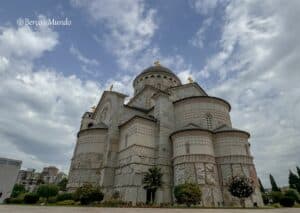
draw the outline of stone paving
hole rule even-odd
[[[44,206],[35,206],[13,205],[0,205],[0,213],[77,213],[81,212],[86,213],[140,213],[138,212],[147,213],[182,213],[215,213],[261,213],[300,213],[300,208],[291,208],[269,209],[172,209],[164,209],[160,208],[160,209],[154,208],[156,209],[150,208],[106,208],[84,207],[62,207],[52,206],[48,207]]]

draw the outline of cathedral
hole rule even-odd
[[[210,96],[195,82],[190,78],[188,84],[183,84],[177,76],[169,69],[157,63],[141,72],[133,81],[134,95],[129,101],[125,102],[126,95],[116,91],[104,91],[97,105],[92,112],[85,112],[82,117],[80,129],[77,135],[77,141],[71,163],[69,174],[68,190],[73,191],[85,183],[89,183],[101,186],[107,200],[117,191],[121,200],[135,203],[147,201],[147,193],[143,186],[143,178],[148,169],[155,166],[161,168],[163,185],[156,191],[155,203],[171,203],[175,202],[173,191],[174,186],[187,182],[199,183],[202,193],[202,205],[207,207],[238,206],[240,202],[229,194],[228,187],[228,182],[233,176],[244,175],[253,178],[255,185],[255,191],[250,198],[246,199],[246,206],[263,205],[252,155],[250,151],[249,133],[232,127],[230,115],[231,106],[227,101],[217,97]]]

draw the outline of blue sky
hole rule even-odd
[[[294,169],[300,162],[299,152],[300,148],[300,88],[299,84],[300,46],[300,27],[297,22],[300,18],[300,2],[279,0],[261,1],[194,0],[184,1],[179,0],[151,1],[136,0],[46,1],[24,1],[2,1],[0,12],[0,142],[0,156],[22,159],[24,168],[33,167],[39,169],[48,165],[55,165],[67,172],[70,162],[82,113],[97,103],[103,91],[113,84],[115,90],[132,95],[132,81],[137,74],[157,60],[174,71],[185,83],[190,75],[212,96],[218,96],[229,101],[232,106],[232,126],[249,131],[252,136],[250,141],[258,173],[264,184],[268,186],[268,174],[272,173],[280,185],[287,185],[288,169]],[[48,19],[62,20],[67,19],[71,21],[71,26],[33,25],[19,25],[16,20],[44,21]]]

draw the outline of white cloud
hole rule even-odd
[[[300,89],[299,83],[300,51],[300,28],[296,21],[300,19],[300,1],[289,1],[286,5],[278,1],[230,1],[226,8],[224,25],[220,41],[220,51],[211,57],[202,71],[208,77],[218,79],[218,84],[210,89],[210,94],[222,97],[229,100],[232,105],[232,117],[234,126],[246,129],[252,133],[251,144],[259,175],[267,186],[268,184],[268,174],[272,173],[280,184],[287,184],[288,171],[300,163],[299,153],[295,150],[300,150],[300,136],[299,132],[300,116],[300,103],[299,99]]]
[[[203,15],[207,15],[208,14],[214,9],[215,9],[219,1],[220,0],[196,0],[192,1],[192,8],[193,8],[199,13]]]
[[[191,40],[189,40],[189,42],[192,46],[200,48],[200,49],[204,47],[204,43],[206,39],[205,34],[208,28],[209,27],[210,27],[213,20],[212,17],[205,19],[202,24],[202,25]]]
[[[70,50],[69,48],[70,53],[76,57],[78,61],[79,61],[86,65],[92,66],[96,66],[100,64],[98,60],[94,59],[91,59],[83,55],[78,49],[73,46],[75,45],[71,45]]]
[[[154,18],[156,11],[152,9],[147,9],[143,0],[104,0],[82,1],[72,0],[72,4],[76,7],[85,9],[93,20],[105,25],[109,32],[100,36],[98,35],[94,36],[99,43],[104,46],[116,56],[121,69],[128,70],[130,69],[131,65],[135,63],[135,59],[140,55],[141,51],[145,50],[149,45],[157,27]]]
[[[58,41],[58,34],[46,26],[39,26],[37,31],[33,32],[28,26],[24,26],[16,29],[14,28],[1,27],[0,30],[1,35],[0,38],[0,55],[10,57],[18,57],[24,59],[24,58],[29,59],[33,59],[41,56],[42,53],[46,51],[50,51],[57,45]],[[44,19],[44,16],[39,16],[39,19]]]
[[[0,75],[1,80],[0,89],[0,97],[1,101],[0,114],[0,137],[2,142],[0,144],[0,156],[4,156],[13,158],[17,158],[23,161],[23,167],[36,167],[39,169],[50,164],[58,166],[66,172],[69,166],[71,156],[76,139],[76,134],[82,113],[97,102],[101,90],[98,85],[93,82],[87,81],[83,82],[75,76],[66,76],[54,70],[47,68],[41,69],[37,69],[34,63],[34,59],[41,57],[45,52],[53,50],[58,43],[58,34],[50,28],[46,27],[33,29],[29,27],[21,27],[17,28],[9,27],[1,28],[0,36],[0,66],[1,70]]]

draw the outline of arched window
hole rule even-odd
[[[190,144],[188,142],[185,144],[185,148],[186,154],[190,154]]]
[[[89,123],[88,126],[88,128],[91,128],[93,125],[93,123]]]
[[[212,129],[213,128],[212,123],[212,115],[211,114],[207,114],[206,117],[207,127],[208,129]]]

